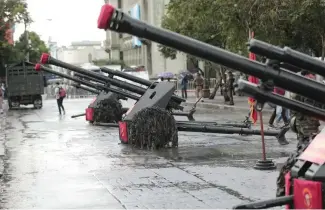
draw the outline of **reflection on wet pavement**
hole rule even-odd
[[[91,100],[83,100],[67,100],[65,104],[67,111],[67,116],[59,116],[54,101],[46,101],[42,110],[26,109],[11,111],[7,114],[6,136],[5,149],[5,168],[3,178],[1,198],[1,208],[112,208],[117,209],[150,208],[229,208],[240,203],[275,197],[275,179],[278,171],[257,171],[252,168],[256,160],[261,157],[261,145],[259,136],[218,135],[210,134],[180,132],[179,148],[160,151],[145,151],[134,149],[119,143],[117,128],[96,127],[87,124],[83,117],[71,120],[70,116],[82,112]],[[287,136],[292,143],[285,147],[280,147],[275,138],[266,137],[268,156],[275,158],[286,157],[295,147],[294,135],[290,132]],[[233,115],[219,114],[213,118],[222,119]],[[236,113],[232,119],[240,120]],[[212,120],[205,117],[201,115],[201,119]]]

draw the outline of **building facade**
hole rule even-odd
[[[160,72],[172,72],[176,74],[187,68],[186,59],[186,54],[178,53],[177,57],[173,60],[164,58],[159,51],[159,44],[147,41],[140,40],[136,37],[130,35],[107,31],[107,34],[105,44],[106,51],[109,52],[111,60],[122,60],[129,66],[137,66],[144,65],[148,71],[151,78],[155,78]],[[139,19],[153,25],[160,27],[166,6],[169,2],[169,0],[106,0],[105,2],[110,4],[135,18]]]
[[[82,41],[80,42],[72,42],[70,46],[68,47],[62,46],[64,47],[58,47],[56,43],[57,42],[50,42],[49,45],[51,55],[55,58],[71,64],[74,65],[80,66],[86,63],[92,63],[93,60],[108,59],[109,57],[108,53],[106,52],[102,42],[98,41]],[[60,67],[52,66],[53,70],[68,74],[70,74],[70,71],[66,69]]]

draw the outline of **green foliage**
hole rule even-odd
[[[13,24],[25,22],[23,23],[28,24],[32,22],[32,21],[27,10],[27,6],[24,0],[0,0],[0,59],[0,75],[3,76],[5,75],[5,65],[13,60],[11,56],[12,50],[12,45],[8,44],[8,42],[6,38],[6,32]]]
[[[242,54],[246,56],[248,54],[246,45],[250,32],[255,32],[255,38],[271,43],[275,45],[286,46],[308,53],[313,53],[319,56],[324,55],[325,41],[325,1],[321,0],[274,0],[270,1],[250,0],[206,0],[202,1],[192,0],[172,0],[167,6],[165,15],[162,22],[162,27],[170,30],[231,51]],[[174,59],[176,55],[176,51],[164,46],[160,46],[160,51],[165,57]]]
[[[42,53],[48,53],[49,51],[44,41],[40,39],[39,35],[35,32],[31,32],[27,31],[21,35],[19,39],[15,44],[14,49],[13,47],[12,57],[16,60],[21,60],[25,59],[28,51],[29,53],[29,61],[32,62],[38,62],[40,58]],[[27,43],[26,38],[26,33],[28,33],[29,44]]]

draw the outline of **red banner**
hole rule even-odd
[[[256,123],[258,118],[257,115],[257,111],[255,110],[255,106],[256,102],[254,98],[249,97],[248,99],[248,103],[250,106],[250,117],[252,121],[254,124]],[[259,81],[257,77],[251,76],[249,76],[248,79],[249,82],[256,84],[258,84]],[[250,52],[249,55],[249,59],[254,60],[256,60],[256,56],[255,54]],[[252,32],[251,37],[252,38],[254,38],[254,32]]]
[[[295,209],[323,209],[322,187],[322,183],[320,182],[306,180],[300,179],[294,179],[294,185],[293,189],[294,199],[294,205]]]

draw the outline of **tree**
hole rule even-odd
[[[23,60],[26,58],[26,54],[29,53],[29,58],[30,62],[38,62],[40,58],[42,53],[48,53],[49,51],[44,41],[40,39],[39,35],[35,32],[31,32],[27,31],[21,35],[19,39],[15,44],[13,50],[13,57],[15,57],[16,61],[19,60]],[[28,33],[29,44],[26,40],[26,33]]]
[[[163,18],[162,27],[175,32],[182,34],[207,43],[217,46],[221,46],[224,44],[221,36],[221,31],[217,22],[220,11],[214,0],[196,1],[198,0],[172,0],[167,6],[167,10],[166,14]],[[176,55],[176,51],[173,49],[164,46],[160,46],[160,51],[165,57],[169,58],[174,59]]]
[[[5,65],[9,62],[11,53],[11,49],[12,47],[8,41],[7,32],[14,24],[24,22],[27,24],[31,22],[31,19],[27,10],[27,4],[23,1],[25,0],[0,0],[0,59],[0,76],[4,76],[5,74]]]
[[[304,52],[311,52],[317,56],[321,56],[324,60],[325,50],[325,2],[322,0],[289,0],[291,1],[289,17],[292,24],[292,32],[290,35],[295,39],[300,41],[295,47],[300,50]]]

